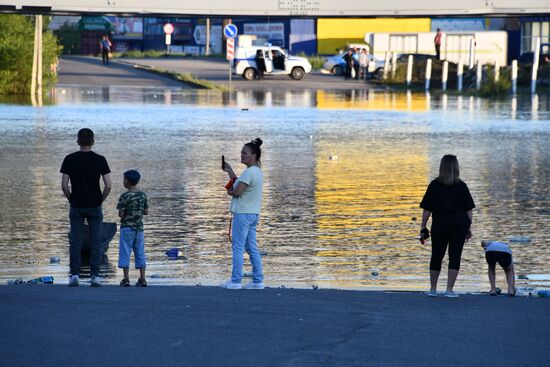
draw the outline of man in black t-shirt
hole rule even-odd
[[[81,264],[81,251],[83,240],[84,219],[89,224],[91,256],[90,260],[91,272],[91,286],[102,286],[98,278],[101,259],[100,230],[103,217],[101,205],[109,194],[111,189],[110,171],[106,158],[92,151],[92,146],[94,142],[94,134],[92,130],[85,128],[78,131],[78,142],[80,150],[66,156],[61,166],[62,180],[62,190],[70,205],[70,232],[69,236],[70,250],[70,275],[69,286],[78,286]],[[102,193],[99,182],[103,176],[104,188]],[[69,181],[71,186],[69,189]]]

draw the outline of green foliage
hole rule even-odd
[[[80,54],[80,42],[81,32],[78,28],[78,24],[71,24],[66,21],[59,29],[53,32],[58,39],[63,48],[63,54]]]
[[[142,52],[138,50],[129,50],[131,51],[121,52],[117,52],[113,53],[113,57],[116,58],[150,58],[161,57],[165,55],[166,53],[165,51],[157,50],[148,50],[144,52]]]
[[[314,70],[319,70],[323,68],[323,65],[325,61],[325,58],[321,56],[317,55],[313,55],[309,56],[302,52],[295,55],[297,56],[306,58],[312,66],[313,71]]]
[[[495,81],[495,71],[493,66],[489,66],[481,86],[479,93],[482,96],[490,97],[491,96],[502,96],[509,95],[512,86],[511,79],[511,73],[509,68],[501,70],[498,81]]]
[[[30,93],[32,67],[34,43],[34,18],[29,16],[21,15],[6,14],[0,16],[0,94],[26,94]],[[61,46],[58,45],[55,37],[49,31],[43,34],[43,88],[46,89],[55,84],[56,78],[55,72],[52,68],[52,64],[57,64],[57,58],[61,51]]]

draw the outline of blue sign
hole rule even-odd
[[[223,30],[224,35],[228,38],[235,38],[237,35],[238,31],[237,27],[233,24],[229,24],[225,26]]]

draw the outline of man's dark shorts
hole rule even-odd
[[[509,253],[498,251],[487,251],[485,254],[486,260],[488,264],[494,266],[497,262],[502,268],[509,267],[512,263],[512,257]]]

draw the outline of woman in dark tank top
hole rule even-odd
[[[432,253],[430,263],[430,282],[431,286],[428,296],[437,296],[437,282],[440,274],[442,261],[448,246],[449,250],[449,260],[447,286],[445,297],[456,297],[453,288],[459,272],[462,251],[464,244],[471,236],[470,227],[472,220],[472,210],[475,206],[474,202],[467,186],[460,178],[458,161],[455,155],[445,155],[440,161],[439,176],[430,183],[420,205],[423,210],[421,226],[421,233],[426,230],[427,223],[430,216],[432,217],[431,236]]]

